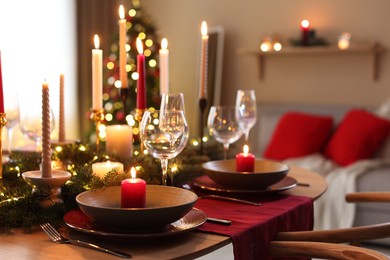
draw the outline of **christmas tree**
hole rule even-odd
[[[138,73],[137,72],[137,57],[136,38],[139,37],[143,41],[146,70],[146,81],[147,105],[149,108],[153,107],[158,109],[160,100],[159,85],[158,51],[160,48],[156,33],[156,29],[152,21],[142,9],[138,0],[132,0],[132,6],[125,16],[126,20],[127,38],[126,44],[127,58],[127,62],[126,69],[128,77],[129,95],[127,99],[126,106],[131,114],[125,115],[121,99],[120,90],[121,85],[119,77],[119,34],[114,35],[110,49],[111,53],[107,57],[104,62],[104,69],[103,104],[105,111],[105,125],[123,124],[126,123],[133,127],[134,142],[139,142],[139,132],[138,123],[135,119],[136,98]],[[105,131],[103,128],[99,134],[100,141],[104,141],[105,137]]]

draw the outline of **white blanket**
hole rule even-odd
[[[328,189],[320,198],[315,201],[314,206],[314,229],[317,230],[332,229],[352,227],[354,219],[356,206],[355,203],[348,203],[344,200],[347,193],[356,192],[356,181],[357,177],[369,170],[371,170],[386,165],[390,165],[390,161],[375,159],[377,160],[360,160],[346,167],[339,167],[331,161],[318,154],[314,154],[305,157],[286,160],[285,162],[306,168],[316,172],[324,176],[328,183]]]

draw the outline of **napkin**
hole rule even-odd
[[[262,206],[255,206],[226,201],[202,198],[198,199],[195,206],[206,213],[208,217],[222,218],[232,220],[232,224],[229,226],[215,224],[207,222],[197,229],[201,231],[230,236],[233,242],[233,246],[235,259],[272,259],[268,253],[268,245],[275,237],[278,232],[285,231],[295,231],[312,230],[313,226],[313,201],[310,197],[296,196],[290,196],[278,194],[255,196],[252,195],[245,198],[253,201],[260,202]]]

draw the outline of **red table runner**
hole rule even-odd
[[[268,245],[275,237],[278,232],[285,231],[295,231],[312,230],[313,226],[313,201],[311,198],[299,196],[290,196],[278,194],[254,197],[249,199],[253,201],[260,202],[262,206],[255,206],[226,201],[204,198],[198,199],[195,206],[205,212],[208,217],[222,218],[232,220],[232,224],[229,226],[211,223],[207,222],[197,229],[205,232],[209,232],[231,236],[233,243],[234,255],[235,259],[271,259],[268,253]]]

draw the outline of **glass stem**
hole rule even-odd
[[[11,154],[12,144],[12,137],[13,133],[12,128],[7,128],[8,145],[8,149],[7,147],[9,155]]]
[[[245,134],[245,142],[248,143],[249,134],[249,130],[246,130],[244,134]]]
[[[166,186],[167,184],[167,177],[168,163],[168,159],[164,158],[161,159],[162,176],[162,185]]]
[[[227,160],[227,155],[229,147],[229,143],[225,143],[223,144],[224,150],[224,159]]]
[[[36,150],[37,152],[41,152],[42,150],[42,142],[41,138],[37,138],[36,141]]]

